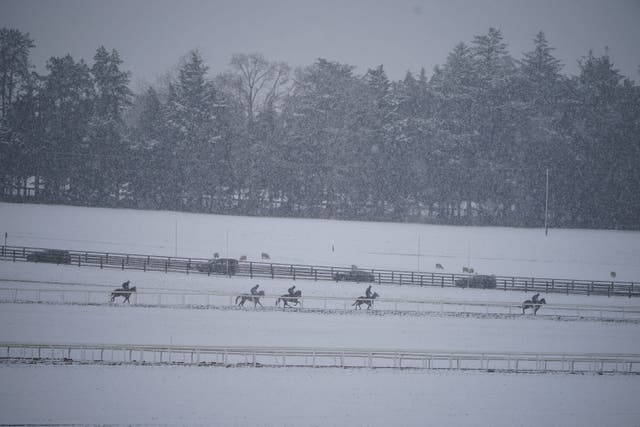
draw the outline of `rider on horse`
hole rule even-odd
[[[372,294],[371,291],[371,287],[373,286],[369,285],[365,292],[365,294],[367,298],[371,298]]]
[[[540,294],[538,293],[533,296],[532,295],[531,301],[535,304],[537,304],[539,302],[539,298],[538,300]]]
[[[257,294],[257,290],[259,286],[259,284],[256,284],[255,286],[251,288],[250,292],[252,295],[256,295]]]
[[[123,283],[122,282],[121,288],[124,290],[129,290],[130,281],[128,280]]]
[[[292,287],[288,288],[288,294],[292,296],[295,296],[294,291],[295,291],[295,287],[297,286],[293,285]]]

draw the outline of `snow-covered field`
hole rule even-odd
[[[481,372],[343,369],[146,366],[16,365],[0,364],[0,424],[164,424],[308,426],[312,425],[569,426],[640,426],[640,409],[637,405],[640,377],[620,375],[520,374]],[[539,229],[480,228],[307,220],[248,218],[174,213],[26,205],[0,204],[0,222],[11,245],[203,257],[216,253],[260,259],[260,252],[270,253],[272,261],[432,271],[435,262],[445,265],[445,271],[458,273],[466,265],[481,273],[608,280],[610,271],[616,271],[618,280],[640,281],[640,233],[579,230],[551,230],[548,237]],[[461,317],[352,315],[271,311],[31,304],[0,304],[0,341],[216,345],[300,346],[488,351],[598,352],[640,353],[640,324],[551,320],[529,316],[507,319]],[[140,289],[153,289],[243,292],[258,281],[244,278],[136,272],[0,261],[0,287],[91,289],[108,291],[128,279]],[[387,297],[521,301],[526,295],[510,291],[376,286],[374,290]],[[296,281],[306,295],[359,296],[365,290],[362,284]],[[610,305],[640,305],[633,299],[553,294],[547,298],[559,303]],[[273,294],[285,293],[291,281],[260,279],[261,289]],[[24,283],[28,280],[58,284]]]

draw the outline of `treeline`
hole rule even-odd
[[[626,229],[640,228],[640,87],[617,71],[608,55],[582,57],[578,76],[562,75],[562,66],[541,31],[533,40],[532,49],[517,60],[510,56],[500,31],[493,29],[453,48],[445,62],[430,74],[407,72],[402,81],[390,81],[381,65],[358,75],[352,66],[323,59],[293,72],[287,64],[267,60],[261,54],[233,55],[228,70],[213,76],[197,51],[190,52],[164,80],[135,95],[117,51],[98,48],[91,65],[68,56],[48,60],[45,76],[35,73],[28,59],[35,42],[18,30],[0,29],[0,183],[2,200],[98,206],[180,210],[209,213],[514,226],[540,226],[544,223],[547,170],[549,174],[548,206],[550,226]]]

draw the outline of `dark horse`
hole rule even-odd
[[[131,294],[136,292],[136,288],[135,286],[127,289],[121,288],[116,289],[111,293],[111,297],[110,302],[114,302],[117,297],[123,297],[123,303],[127,302],[130,303],[130,298]]]
[[[238,295],[235,301],[235,303],[241,306],[243,306],[246,301],[251,301],[254,303],[254,307],[255,307],[259,304],[262,308],[263,306],[260,302],[260,297],[264,296],[265,292],[264,291],[260,291],[254,294],[244,294]]]
[[[374,292],[371,296],[371,297],[362,296],[358,297],[354,303],[353,302],[352,306],[356,306],[356,309],[361,309],[361,304],[365,304],[367,305],[367,309],[370,309],[373,304],[374,300],[380,295],[376,292]]]
[[[537,312],[541,306],[541,305],[546,304],[546,300],[543,298],[536,302],[529,300],[524,301],[522,305],[522,310],[523,310],[522,314],[524,314],[526,309],[530,308],[533,310],[533,314],[536,315]]]
[[[302,294],[301,290],[297,290],[292,294],[285,294],[280,296],[276,301],[275,305],[278,306],[280,301],[284,302],[283,303],[283,307],[288,307],[290,303],[291,304],[299,305],[299,301],[298,298],[300,298]]]

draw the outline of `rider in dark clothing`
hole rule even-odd
[[[371,287],[373,286],[369,285],[365,292],[367,298],[370,298],[372,294],[371,291]]]
[[[122,284],[121,286],[123,290],[129,290],[130,281],[128,280],[123,283]]]
[[[538,298],[540,294],[538,293],[533,296],[532,295],[531,301],[534,303],[538,303]]]
[[[294,296],[294,291],[296,286],[295,285],[289,288],[288,289],[288,294],[292,296]]]
[[[252,287],[250,291],[252,295],[253,295],[257,294],[257,290],[259,286],[259,284],[257,284],[253,287]]]

